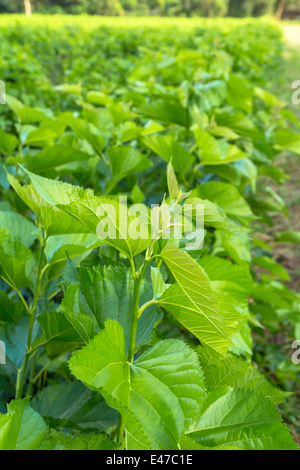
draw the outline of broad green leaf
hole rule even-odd
[[[221,229],[217,229],[216,234],[215,253],[217,253],[220,246],[221,245],[232,259],[238,264],[243,265],[248,265],[251,261],[250,245],[249,240],[245,233],[240,236],[235,235]]]
[[[160,296],[170,285],[166,284],[163,279],[160,269],[156,267],[151,267],[151,277],[153,293],[153,298],[156,298]]]
[[[239,297],[249,298],[253,283],[251,276],[247,270],[244,267],[235,265],[228,260],[216,257],[217,256],[205,256],[200,259],[199,264],[203,267],[211,282],[216,283],[213,285],[221,287],[224,285],[225,289],[233,292]]]
[[[204,446],[199,444],[192,439],[186,435],[185,434],[180,441],[180,449],[184,451],[197,451],[210,450],[211,452],[212,448],[210,447]],[[228,450],[242,450],[242,449],[236,446],[232,446],[228,445],[229,446],[224,446],[220,445],[222,446],[215,446],[214,445],[213,450],[223,450],[221,451]]]
[[[16,136],[12,134],[6,133],[1,129],[0,130],[0,152],[6,155],[11,155],[17,146],[18,144],[18,140]]]
[[[118,321],[123,328],[127,347],[129,343],[133,302],[134,283],[131,270],[121,266],[99,267],[95,266],[91,268],[87,267],[80,267],[75,270],[76,282],[79,282],[76,289],[73,284],[66,290],[66,297],[63,302],[63,309],[68,319],[86,341],[87,334],[90,340],[93,336],[96,329],[89,328],[89,333],[86,331],[92,318],[99,330],[103,327],[104,323],[107,318]],[[136,346],[139,347],[148,342],[154,325],[157,319],[157,310],[156,306],[150,306],[143,314],[138,321]],[[151,286],[144,279],[141,284],[140,295],[140,306],[153,298]]]
[[[24,306],[21,301],[14,302],[12,299],[10,299],[7,293],[3,291],[0,291],[0,302],[1,306],[0,317],[0,324],[1,322],[8,323],[18,323],[24,312]]]
[[[26,124],[38,122],[43,122],[49,118],[49,110],[43,110],[39,108],[35,107],[27,106],[22,103],[14,97],[7,95],[7,103],[10,108],[15,112],[19,120],[22,124]]]
[[[80,233],[87,233],[89,230],[73,217],[58,209],[50,206],[39,194],[32,184],[21,186],[17,179],[10,174],[7,174],[7,179],[19,196],[24,202],[37,216],[39,224],[45,228],[48,236],[54,235]]]
[[[164,122],[168,122],[177,124],[181,126],[187,127],[189,122],[189,118],[188,111],[180,105],[176,103],[169,102],[164,100],[158,100],[150,103],[144,104],[139,106],[138,111],[141,114],[153,119]]]
[[[0,227],[8,229],[11,232],[18,238],[22,241],[23,245],[28,248],[32,245],[36,238],[35,233],[36,229],[35,225],[31,222],[25,217],[17,213],[9,211],[0,211]]]
[[[53,430],[51,430],[46,437],[46,440],[42,444],[39,450],[59,450],[82,451],[120,450],[120,446],[113,441],[105,434],[98,433],[98,434],[91,433],[89,434],[81,434],[76,436],[70,435],[66,435],[62,433],[57,433]]]
[[[252,263],[257,266],[258,266],[267,270],[271,273],[272,277],[277,277],[282,280],[285,281],[289,281],[290,279],[289,275],[285,268],[281,265],[275,262],[275,260],[270,257],[264,256],[258,256],[260,257],[255,257],[252,259]]]
[[[48,119],[43,122],[40,127],[32,131],[28,134],[24,143],[31,146],[35,147],[39,147],[43,146],[48,142],[52,141],[56,138],[61,136],[64,131],[66,126],[62,119],[58,118],[54,119]]]
[[[284,231],[280,233],[276,236],[275,241],[278,243],[287,243],[300,244],[300,232],[299,232],[291,230],[289,231]]]
[[[87,141],[93,148],[97,152],[101,154],[102,150],[105,145],[105,139],[99,132],[97,128],[93,125],[82,119],[76,118],[69,114],[65,119],[67,124],[70,126],[78,137]]]
[[[108,182],[106,186],[106,190],[109,191],[122,179],[131,174],[134,174],[142,171],[148,168],[152,165],[145,155],[130,146],[120,146],[118,147],[113,147],[108,150],[108,154],[111,166],[112,174],[112,178]]]
[[[281,129],[279,130],[278,130],[275,136],[275,148],[279,150],[287,150],[300,156],[300,134],[295,134],[292,130],[288,129]]]
[[[225,230],[233,234],[239,234],[241,230],[239,226],[231,219],[227,216],[224,210],[216,204],[206,199],[202,199],[197,197],[192,196],[197,192],[193,190],[191,194],[191,197],[186,200],[186,203],[195,206],[198,204],[204,206],[204,225],[207,226]]]
[[[209,389],[217,388],[225,386],[229,386],[235,389],[250,389],[262,393],[269,398],[275,403],[282,403],[289,394],[278,389],[272,386],[258,370],[251,364],[231,353],[224,355],[219,354],[207,347],[199,346],[197,349],[205,377],[206,384]]]
[[[132,215],[125,205],[113,199],[95,196],[91,189],[86,189],[63,182],[52,180],[39,176],[27,171],[36,190],[43,199],[49,204],[57,207],[61,210],[72,216],[78,221],[90,232],[96,234],[101,239],[105,240],[128,257],[133,257],[147,249],[151,242],[148,225],[144,218]],[[132,223],[134,231],[134,239],[128,235]],[[148,211],[145,205],[143,208],[148,219]]]
[[[31,407],[39,413],[42,417],[52,418],[56,428],[65,428],[79,430],[94,429],[92,430],[102,431],[117,424],[117,412],[107,406],[104,400],[99,393],[92,391],[85,387],[79,382],[66,383],[53,385],[49,385],[36,395],[31,403]]]
[[[65,84],[58,85],[54,87],[56,91],[63,93],[70,94],[80,95],[81,93],[81,84],[77,84],[63,83]]]
[[[22,242],[7,229],[3,228],[0,228],[0,276],[10,284],[10,285],[19,290],[24,287],[32,287],[34,283],[34,274],[33,270],[35,265],[35,261],[29,248],[25,247]]]
[[[142,138],[142,143],[149,148],[155,153],[168,162],[172,159],[172,163],[176,171],[180,172],[184,172],[191,166],[195,159],[194,156],[187,152],[172,135],[166,135],[164,136],[151,136]]]
[[[235,145],[229,145],[225,140],[221,139],[217,140],[211,135],[207,132],[201,129],[196,129],[194,132],[198,148],[200,160],[203,165],[220,165],[225,163],[229,163],[234,161],[243,159],[247,157],[247,155]]]
[[[206,344],[218,351],[222,353],[228,350],[230,343],[227,333],[226,325],[208,278],[204,270],[185,251],[181,250],[172,244],[168,244],[163,250],[160,255],[162,259],[169,269],[177,282],[177,284],[170,286],[159,299],[159,305],[168,311],[182,324],[198,338]]]
[[[244,110],[248,114],[252,114],[253,98],[253,88],[249,84],[245,78],[246,77],[241,77],[237,75],[230,74],[228,79],[226,83],[227,87],[227,99],[230,106]]]
[[[90,159],[92,155],[83,152],[71,147],[64,145],[55,145],[44,148],[41,152],[34,156],[30,155],[30,154],[25,157],[26,164],[29,170],[33,172],[39,173],[43,173],[60,167],[63,165],[74,162],[83,161]]]
[[[50,236],[47,240],[45,248],[45,253],[48,263],[51,264],[67,260],[67,256],[73,258],[82,254],[90,251],[99,246],[104,244],[106,242],[100,241],[98,237],[92,234],[68,234],[62,235]]]
[[[174,170],[171,161],[170,161],[167,166],[167,178],[169,194],[172,200],[177,200],[180,196],[180,191],[178,185],[178,184]]]
[[[221,207],[225,211],[227,215],[234,218],[243,223],[247,223],[252,220],[254,217],[250,207],[242,196],[239,192],[236,187],[228,183],[213,181],[208,183],[198,186],[197,191],[198,196],[203,199],[207,199]]]
[[[77,332],[82,339],[84,343],[88,343],[90,339],[92,339],[99,330],[97,322],[93,315],[91,315],[85,312],[85,309],[80,307],[79,290],[79,284],[70,284],[65,293],[64,298],[60,306],[65,316],[68,321]]]
[[[264,133],[259,129],[258,129],[249,117],[242,111],[238,110],[234,110],[230,112],[221,110],[216,112],[216,121],[218,126],[225,127],[229,128],[240,135],[248,137],[252,139],[256,139],[259,141],[264,141],[265,139]]]
[[[105,329],[80,351],[74,354],[70,362],[70,367],[73,374],[87,386],[94,390],[99,390],[106,400],[109,406],[116,408],[123,416],[126,432],[127,450],[163,449],[175,449],[185,429],[189,427],[193,419],[198,414],[205,395],[202,374],[195,355],[185,343],[175,340],[171,340],[160,342],[143,354],[131,364],[127,360],[124,333],[119,323],[108,319],[105,324]]]
[[[37,319],[40,325],[42,326],[47,342],[53,341],[57,342],[70,343],[70,350],[72,350],[77,346],[83,343],[82,339],[72,325],[67,319],[63,313],[59,311],[47,311],[40,315]]]
[[[205,271],[209,278],[213,291],[218,302],[227,326],[227,333],[234,343],[235,335],[239,332],[244,322],[249,319],[248,305],[247,301],[250,294],[253,282],[250,275],[243,267],[234,265],[227,260],[222,259],[215,256],[206,256],[200,259],[199,263]]]
[[[108,150],[108,154],[111,165],[112,173],[113,176],[121,175],[125,175],[142,171],[150,167],[151,165],[146,156],[136,150],[130,146],[120,146],[118,147],[113,147]]]
[[[246,320],[239,323],[239,331],[236,332],[232,338],[232,344],[229,351],[238,356],[242,355],[250,360],[253,354],[252,348],[253,342],[251,330],[248,323],[249,319]]]
[[[43,420],[29,405],[29,399],[19,400],[11,401],[7,408],[7,415],[0,415],[0,450],[37,450],[45,437],[47,428]]]
[[[15,368],[19,369],[23,361],[24,357],[26,353],[26,347],[28,334],[29,314],[21,318],[18,323],[12,323],[4,324],[0,326],[0,339],[5,343],[7,363],[12,364],[15,373]],[[35,323],[32,334],[32,341],[34,341],[40,333],[40,329],[39,324]]]
[[[213,448],[216,446],[236,446],[242,449],[249,450],[296,450],[297,446],[287,428],[282,422],[277,410],[274,404],[260,393],[248,390],[232,390],[223,388],[210,391],[201,410],[201,414],[193,429],[187,436],[202,445]]]

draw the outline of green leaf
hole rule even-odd
[[[83,434],[76,436],[69,435],[65,435],[62,433],[56,433],[52,429],[51,432],[47,437],[47,441],[43,443],[43,444],[40,450],[47,450],[58,449],[76,451],[76,450],[81,451],[89,450],[93,451],[100,450],[119,450],[121,447],[114,442],[105,434]]]
[[[85,387],[79,382],[66,383],[53,385],[49,385],[36,395],[31,403],[31,407],[41,415],[48,418],[52,418],[56,428],[65,428],[77,430],[93,430],[102,431],[117,424],[117,412],[107,406],[105,401],[99,393],[92,391]]]
[[[243,159],[247,157],[247,155],[235,145],[229,145],[226,141],[222,139],[218,140],[211,135],[207,132],[201,129],[196,129],[194,132],[199,152],[200,160],[203,165],[220,165],[225,163],[229,163],[234,161]]]
[[[33,270],[35,265],[35,261],[31,252],[30,249],[25,247],[19,238],[15,237],[10,231],[4,228],[0,228],[0,276],[16,289],[19,290],[24,287],[32,287],[34,282],[34,274]]]
[[[17,146],[18,145],[18,141],[17,137],[12,134],[6,133],[1,129],[0,130],[0,152],[1,152],[6,155],[11,155]]]
[[[168,244],[162,251],[160,256],[171,272],[178,284],[172,285],[163,293],[159,300],[159,305],[168,311],[182,324],[198,338],[206,344],[218,351],[222,353],[227,351],[231,342],[227,336],[226,325],[218,304],[214,296],[210,282],[204,270],[185,251],[181,250],[172,244]]]
[[[194,207],[198,204],[204,206],[204,225],[207,226],[225,230],[232,234],[240,233],[240,227],[228,217],[223,209],[216,204],[208,200],[195,197],[191,197],[186,200],[186,204],[192,204]],[[190,196],[194,196],[194,194],[197,194],[197,190],[193,190]]]
[[[84,233],[88,232],[88,229],[72,216],[56,208],[54,209],[46,202],[42,198],[36,190],[33,185],[25,185],[21,186],[17,179],[10,174],[7,174],[7,179],[19,196],[24,202],[37,216],[39,224],[45,228],[48,236],[73,233]]]
[[[287,243],[300,244],[300,232],[299,232],[291,230],[289,231],[283,231],[276,236],[275,241],[278,243]]]
[[[177,200],[180,196],[180,191],[178,185],[177,179],[172,165],[171,161],[170,161],[167,166],[167,178],[169,194],[172,200]]]
[[[254,257],[251,262],[255,265],[268,270],[271,274],[273,277],[277,277],[282,280],[285,281],[289,281],[290,279],[289,275],[285,268],[281,265],[275,262],[272,258],[265,256],[262,256],[258,257]]]
[[[69,258],[73,258],[82,254],[89,252],[95,248],[104,244],[105,243],[96,236],[92,234],[66,234],[64,235],[60,235],[52,236],[48,237],[45,248],[45,253],[48,263],[51,264],[67,260],[67,255]]]
[[[163,279],[162,275],[159,268],[157,268],[151,267],[151,277],[153,293],[153,298],[156,298],[160,296],[170,285],[166,284]]]
[[[252,220],[254,217],[250,207],[245,200],[238,191],[236,187],[228,183],[219,182],[215,181],[210,182],[197,187],[197,193],[198,196],[203,199],[207,199],[221,207],[225,211],[227,215],[234,218],[243,223],[247,223]]]
[[[14,301],[10,299],[7,293],[3,291],[0,291],[0,302],[1,306],[0,317],[0,324],[1,322],[8,323],[18,323],[24,312],[24,306],[21,301],[14,302]]]
[[[148,220],[146,222],[143,217],[132,215],[124,204],[119,204],[116,200],[95,196],[91,189],[86,189],[63,182],[48,179],[34,174],[25,170],[29,175],[36,190],[39,194],[48,204],[56,206],[61,210],[72,216],[84,226],[90,232],[95,234],[120,251],[125,255],[131,258],[147,249],[151,242],[151,238],[149,233]],[[129,237],[128,232],[130,227],[133,223],[134,228],[139,227],[139,231],[136,238]],[[144,205],[147,217],[148,219],[148,210]]]
[[[84,342],[81,339],[81,338],[62,312],[58,311],[47,311],[39,315],[37,319],[40,325],[42,326],[47,342],[53,341],[57,342],[70,343],[70,350]]]
[[[62,119],[58,118],[54,119],[48,119],[43,122],[40,127],[31,131],[26,137],[24,144],[29,145],[35,147],[40,147],[62,135],[64,131],[66,126]]]
[[[26,346],[28,334],[29,315],[27,315],[22,317],[18,323],[11,323],[5,324],[0,326],[0,339],[5,343],[6,351],[6,356],[7,362],[12,364],[16,369],[20,369],[26,353]],[[32,336],[32,341],[34,341],[40,332],[39,325],[36,323],[33,329]]]
[[[295,132],[289,129],[282,129],[278,130],[275,136],[275,148],[279,150],[287,150],[299,156],[300,156],[300,134],[295,134]]]
[[[122,179],[131,174],[134,174],[142,171],[152,166],[151,162],[147,159],[146,155],[144,155],[132,147],[128,146],[121,146],[117,147],[113,147],[108,150],[108,154],[111,166],[112,174],[112,178],[108,182],[106,186],[106,190],[109,191]]]
[[[7,95],[7,103],[10,108],[15,112],[19,120],[23,124],[27,124],[37,122],[42,122],[48,119],[49,110],[43,110],[39,108],[35,107],[26,106],[14,97]]]
[[[65,119],[66,123],[70,126],[78,137],[87,141],[93,148],[97,153],[101,154],[102,150],[104,147],[106,142],[104,137],[100,134],[97,128],[93,125],[82,119],[78,119],[71,115],[67,115]]]
[[[0,415],[0,450],[37,450],[46,435],[47,428],[43,420],[29,405],[29,399],[22,400],[11,401],[7,408],[7,415]]]
[[[11,232],[18,238],[22,241],[23,245],[28,248],[32,245],[36,238],[35,232],[36,230],[36,226],[25,217],[21,215],[14,212],[8,211],[0,211],[0,227],[8,229]]]
[[[244,267],[235,265],[228,260],[214,256],[204,256],[199,261],[199,263],[205,271],[213,285],[221,287],[224,286],[227,291],[231,291],[237,295],[237,297],[242,297],[247,299],[250,294],[253,284],[251,276],[247,270]]]
[[[229,352],[225,355],[220,355],[208,347],[200,346],[197,349],[205,377],[206,385],[210,389],[228,386],[237,389],[250,389],[262,393],[275,403],[282,403],[289,394],[273,387],[257,369],[251,364]]]
[[[253,96],[253,90],[252,86],[250,86],[245,77],[241,77],[233,74],[230,74],[226,84],[227,84],[227,100],[230,105],[236,108],[242,109],[248,114],[252,114]]]
[[[142,143],[149,148],[155,153],[168,162],[172,159],[172,163],[176,171],[181,172],[185,172],[193,163],[195,159],[194,156],[187,152],[179,143],[173,136],[168,135],[164,136],[151,136],[142,138]]]
[[[95,266],[91,268],[87,267],[77,268],[75,272],[76,280],[78,283],[77,288],[72,285],[67,289],[65,298],[62,305],[63,310],[69,320],[85,340],[92,338],[95,332],[102,328],[106,319],[110,319],[118,321],[121,325],[124,331],[127,348],[128,347],[131,327],[131,322],[133,303],[134,282],[131,270],[121,266],[99,267]],[[136,345],[138,347],[148,342],[154,325],[157,319],[157,308],[153,305],[145,311],[138,321]],[[151,286],[144,279],[141,285],[139,302],[141,306],[145,303],[153,298]],[[91,318],[96,326],[88,328]]]
[[[188,126],[189,120],[188,111],[181,106],[181,105],[163,100],[157,100],[150,103],[147,103],[139,106],[138,111],[141,114],[150,118],[158,120],[158,121],[174,123],[184,127]]]
[[[121,326],[115,321],[107,320],[103,331],[82,350],[74,354],[70,362],[70,367],[73,374],[87,386],[94,390],[99,390],[106,400],[109,406],[116,408],[123,416],[126,432],[127,450],[164,449],[176,449],[185,428],[189,427],[193,419],[198,413],[204,397],[204,390],[202,374],[195,355],[182,341],[172,340],[160,342],[143,354],[133,363],[127,362],[124,333]]]
[[[73,162],[84,161],[91,159],[92,155],[83,152],[71,147],[64,145],[53,145],[46,148],[36,155],[35,156],[27,155],[25,158],[26,164],[29,170],[33,172],[39,173],[43,173]]]
[[[297,446],[287,428],[282,422],[275,405],[260,393],[248,390],[233,390],[223,388],[210,391],[201,410],[201,414],[197,422],[188,436],[199,444],[213,448],[219,446],[225,447],[229,445],[238,447],[247,450],[296,450]]]

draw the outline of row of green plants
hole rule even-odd
[[[279,19],[284,15],[299,16],[299,6],[297,0],[189,0],[191,1],[180,0],[103,0],[10,0],[9,4],[4,0],[0,0],[0,13],[22,13],[32,11],[38,13],[51,14],[64,13],[77,15],[82,14],[115,16],[120,15],[130,15],[143,16],[150,15],[175,16],[197,16],[206,17],[225,16],[238,17],[268,15],[274,14]]]
[[[0,449],[154,449],[297,449],[296,443],[278,413],[278,404],[285,402],[299,383],[299,368],[287,354],[279,366],[267,362],[264,346],[265,333],[285,330],[292,343],[297,338],[300,322],[299,295],[286,286],[289,276],[285,268],[273,260],[271,247],[255,231],[256,224],[272,224],[272,214],[288,212],[270,180],[280,184],[288,177],[275,163],[281,151],[300,155],[299,123],[281,100],[266,90],[266,78],[280,66],[281,35],[272,24],[194,24],[163,30],[148,24],[132,27],[90,25],[54,28],[39,23],[10,25],[6,18],[1,28],[2,71],[7,88],[6,106],[1,106],[0,150],[1,154],[0,251],[1,292],[0,339],[6,350],[6,365],[0,365]],[[178,238],[176,228],[189,217],[192,228],[196,229],[195,211],[198,204],[204,209],[203,247],[191,250],[188,237]],[[156,235],[151,237],[144,216],[155,203],[160,209]],[[299,232],[274,233],[274,242],[299,244]],[[261,373],[253,361],[253,332],[259,340],[255,355],[264,359]],[[180,221],[165,216],[176,205],[183,209]],[[126,223],[147,236],[136,238],[122,228]],[[139,204],[139,212],[133,212],[131,204]],[[109,237],[100,235],[109,228]]]

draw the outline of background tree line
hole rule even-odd
[[[268,14],[272,14],[279,18],[283,17],[296,18],[300,18],[300,0],[0,0],[0,13],[20,13],[25,11],[29,16],[32,11],[39,13],[56,13],[79,14],[85,13],[93,15],[150,15],[173,16],[203,16],[207,17],[220,16],[231,16],[235,17],[254,16],[258,16]]]

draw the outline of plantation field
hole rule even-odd
[[[300,104],[291,104],[291,82],[300,78],[299,55],[295,45],[286,43],[279,25],[268,19],[95,18],[89,17],[0,15],[0,79],[5,85],[5,103],[0,106],[0,449],[49,450],[57,449],[118,450],[292,450],[298,448],[300,429],[299,389],[300,373],[299,216]]]

